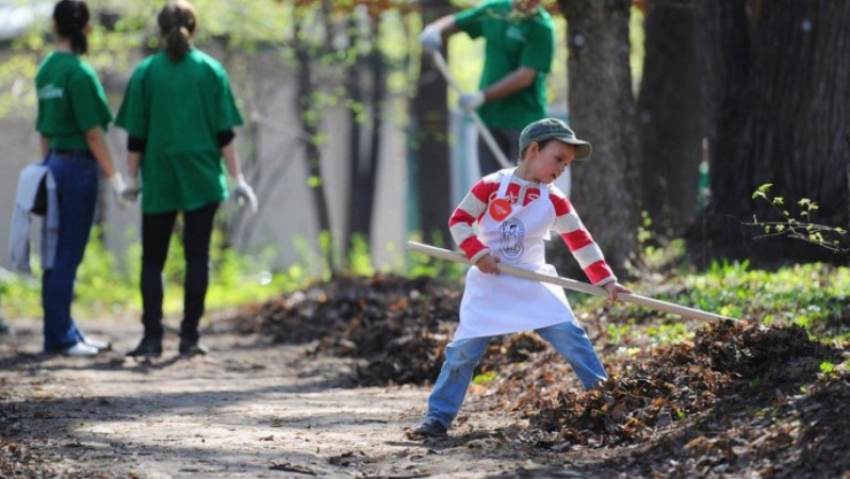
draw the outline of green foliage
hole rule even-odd
[[[349,261],[349,268],[351,273],[358,276],[372,276],[375,272],[372,263],[371,256],[369,250],[369,245],[365,238],[362,234],[355,234],[350,238]]]
[[[770,190],[773,185],[768,183],[760,186],[752,195],[752,199],[760,199],[768,203],[774,212],[779,215],[781,219],[777,221],[760,221],[756,218],[748,225],[761,228],[764,233],[759,238],[786,236],[811,243],[834,252],[843,253],[850,253],[850,247],[847,243],[847,232],[844,228],[821,225],[811,222],[812,215],[820,208],[816,202],[804,197],[796,202],[797,211],[793,212],[787,208],[783,197],[770,195]]]
[[[137,243],[129,247],[124,269],[100,239],[100,231],[95,229],[88,244],[83,262],[78,270],[73,307],[74,316],[104,318],[127,315],[139,316],[141,312],[141,300],[139,289],[141,247]],[[226,247],[222,234],[215,233],[212,240],[210,282],[207,297],[207,310],[215,310],[255,302],[261,302],[287,291],[292,291],[303,285],[308,279],[301,267],[294,266],[283,272],[270,271],[265,265],[269,263],[273,252],[269,250],[253,258]],[[3,299],[3,306],[6,316],[36,318],[41,317],[41,271],[37,259],[33,263],[35,274],[31,277],[4,272],[0,277],[0,293]],[[172,238],[163,276],[165,284],[164,311],[168,314],[181,314],[183,307],[183,281],[185,270],[182,244],[176,234]]]
[[[498,376],[495,370],[481,374],[477,375],[473,378],[473,384],[485,384],[493,381]]]
[[[423,253],[413,252],[408,255],[408,262],[407,271],[409,276],[413,277],[424,276],[460,281],[465,277],[469,265],[435,258]],[[440,247],[444,247],[443,242],[436,238],[431,241],[433,246]],[[411,239],[415,241],[422,242],[422,238],[415,234]]]
[[[653,221],[646,211],[641,211],[641,221],[637,233],[637,237],[639,248],[639,253],[636,257],[626,260],[625,267],[630,275],[636,277],[643,277],[652,272],[667,269],[668,265],[674,264],[684,257],[687,248],[683,239],[674,239],[670,240],[658,237],[652,230]]]
[[[838,367],[831,362],[825,361],[820,364],[819,368],[821,372],[825,375],[838,375]]]
[[[775,271],[750,269],[748,262],[715,261],[706,272],[682,271],[666,273],[662,285],[652,281],[637,282],[629,285],[637,294],[647,295],[646,289],[662,291],[649,296],[668,302],[709,312],[779,327],[794,324],[805,328],[813,338],[826,342],[850,342],[850,333],[847,329],[847,305],[850,301],[850,268],[817,263],[788,266]],[[612,303],[601,297],[585,295],[570,295],[576,311],[595,311],[609,318],[606,330],[613,340],[628,346],[637,334],[648,335],[651,343],[656,344],[680,341],[692,337],[695,329],[693,321],[687,321],[678,316],[624,303]],[[659,324],[634,326],[650,318]]]

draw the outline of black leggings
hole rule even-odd
[[[205,298],[209,281],[209,253],[214,216],[220,204],[211,203],[196,210],[183,212],[183,241],[186,265],[184,288],[184,316],[181,326],[181,340],[198,341],[198,325],[205,309]],[[162,275],[177,214],[175,210],[174,212],[151,214],[143,214],[142,229],[142,257],[141,288],[143,304],[143,321],[146,337],[162,338],[164,331],[162,323],[163,313],[162,309],[164,290]]]

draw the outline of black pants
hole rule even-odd
[[[198,325],[205,309],[205,298],[209,282],[209,253],[214,216],[220,204],[211,203],[196,210],[183,212],[183,241],[186,265],[184,285],[184,316],[181,326],[181,340],[198,341]],[[162,338],[164,331],[162,323],[163,313],[162,309],[164,290],[162,275],[177,214],[175,210],[174,212],[151,214],[143,214],[142,229],[142,257],[141,288],[143,303],[143,321],[146,337]]]
[[[521,131],[517,130],[509,130],[491,129],[490,132],[498,146],[505,155],[510,165],[515,167],[518,162],[519,156],[519,138]],[[480,176],[484,176],[504,168],[499,162],[495,154],[494,154],[482,135],[478,136],[477,151],[479,160]]]

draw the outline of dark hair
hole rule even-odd
[[[165,50],[169,58],[173,61],[182,61],[190,47],[189,41],[194,33],[197,24],[195,7],[186,0],[176,0],[163,7],[157,18],[161,36],[162,36],[165,44]]]
[[[72,51],[76,54],[86,54],[88,47],[87,37],[84,30],[90,19],[90,13],[86,3],[82,0],[60,0],[55,6],[53,14],[53,19],[55,23],[56,31],[59,36],[70,40]]]

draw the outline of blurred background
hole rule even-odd
[[[769,264],[816,261],[847,263],[847,237],[843,232],[850,221],[850,155],[847,142],[850,68],[850,2],[775,0],[543,1],[556,23],[556,59],[548,77],[551,115],[568,119],[579,136],[593,142],[594,153],[590,162],[572,166],[572,184],[563,186],[614,268],[639,268],[645,248],[681,250],[688,263],[702,268],[721,257]],[[463,0],[194,0],[200,18],[195,45],[221,61],[228,70],[246,125],[236,131],[246,177],[259,194],[260,211],[252,216],[229,202],[217,218],[216,249],[244,257],[262,279],[295,268],[305,276],[322,276],[341,271],[402,271],[411,266],[403,245],[410,238],[451,247],[446,222],[452,210],[478,176],[473,122],[456,108],[456,95],[417,44],[423,24],[477,3]],[[0,205],[0,251],[8,251],[8,230],[18,172],[29,162],[40,161],[35,124],[34,74],[51,47],[50,23],[53,1],[0,0]],[[116,111],[129,76],[138,61],[159,49],[154,20],[162,1],[88,0],[94,19],[87,61],[96,68]],[[137,204],[120,211],[104,185],[95,240],[115,259],[109,266],[134,277],[137,266],[140,218]],[[483,59],[483,43],[455,34],[445,52],[452,73],[465,91],[475,90]],[[125,133],[112,126],[107,135],[116,164],[125,172]],[[573,268],[566,248],[555,246],[552,261]],[[9,266],[4,252],[0,265]]]

